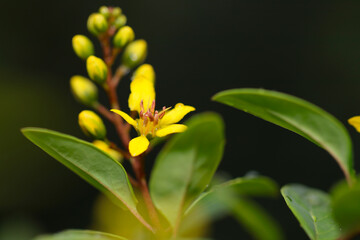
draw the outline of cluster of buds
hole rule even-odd
[[[101,6],[99,11],[90,15],[87,21],[87,29],[100,43],[103,49],[103,56],[100,57],[96,56],[94,45],[90,38],[84,35],[75,35],[72,40],[73,50],[78,57],[85,62],[88,75],[88,77],[78,75],[71,77],[70,82],[71,90],[76,100],[82,104],[93,109],[97,109],[99,105],[98,98],[98,86],[107,91],[112,79],[111,71],[116,58],[121,54],[121,64],[117,67],[127,73],[132,69],[144,62],[147,55],[147,44],[145,40],[135,40],[135,34],[132,28],[127,25],[127,18],[119,7],[113,7]],[[94,145],[106,152],[115,159],[119,160],[121,155],[117,152],[110,148],[110,144],[106,138],[106,129],[104,124],[100,117],[94,112],[86,109],[79,114],[78,121],[81,129],[87,136],[94,140]],[[144,65],[141,71],[136,71],[136,75],[150,75],[155,78],[152,67]]]

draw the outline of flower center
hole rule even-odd
[[[152,103],[151,107],[146,111],[144,110],[143,99],[140,104],[140,108],[141,110],[139,114],[139,120],[138,125],[140,133],[140,134],[145,136],[149,134],[153,135],[154,136],[160,119],[162,119],[169,108],[163,107],[161,111],[155,110],[155,99]]]

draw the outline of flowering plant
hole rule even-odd
[[[68,135],[45,129],[35,128],[22,129],[23,134],[31,141],[102,192],[106,197],[102,198],[95,231],[70,230],[52,235],[39,236],[38,240],[58,240],[175,239],[198,239],[207,235],[207,228],[211,221],[225,214],[231,214],[256,239],[284,239],[284,234],[274,219],[261,207],[253,201],[251,197],[274,197],[280,193],[310,239],[350,239],[360,233],[360,185],[357,181],[353,165],[352,144],[348,133],[344,126],[330,114],[308,102],[283,93],[259,89],[236,89],[220,92],[214,96],[213,100],[247,112],[299,134],[330,153],[337,162],[344,173],[346,181],[340,183],[329,193],[297,184],[289,184],[279,189],[276,183],[268,177],[251,174],[231,180],[222,178],[215,175],[223,154],[225,142],[224,122],[217,113],[198,113],[183,124],[178,123],[188,114],[195,111],[194,107],[179,102],[173,107],[166,107],[156,110],[155,91],[155,71],[151,65],[143,64],[147,55],[147,44],[145,40],[135,40],[135,34],[132,28],[126,25],[126,18],[119,7],[103,7],[89,16],[87,24],[88,30],[100,41],[103,58],[96,57],[92,41],[84,35],[76,35],[73,39],[73,47],[77,56],[85,61],[89,79],[83,76],[73,76],[69,82],[75,98],[90,109],[81,112],[78,119],[80,128],[91,139],[92,143]],[[119,104],[117,90],[119,82],[132,72],[128,102],[129,114]],[[166,140],[169,134],[174,134],[158,155],[149,178],[145,174],[145,159],[154,146]],[[99,114],[112,123],[119,138],[117,142],[107,137],[108,130]],[[108,97],[109,107],[99,103],[98,87],[102,88]],[[103,207],[110,208],[110,224],[104,224]],[[359,130],[360,126],[359,116],[348,121]],[[121,63],[115,61],[122,52]],[[136,130],[133,135],[132,128]]]

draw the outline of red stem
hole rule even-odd
[[[120,110],[120,107],[117,94],[116,92],[116,88],[122,77],[130,71],[125,66],[120,66],[117,70],[114,77],[112,75],[112,65],[116,56],[120,51],[113,50],[110,44],[110,38],[113,34],[111,28],[109,31],[99,38],[103,49],[104,59],[107,66],[108,70],[107,78],[105,88],[107,94],[112,108]],[[149,216],[153,224],[157,230],[161,230],[161,225],[157,211],[153,203],[151,198],[146,180],[144,168],[144,161],[143,157],[131,158],[128,152],[124,156],[125,157],[130,159],[137,181],[129,177],[130,181],[132,181],[134,186],[138,186],[142,194],[145,203],[148,210]],[[122,142],[125,148],[127,149],[130,141],[129,131],[130,129],[120,116],[116,114],[112,114],[103,106],[99,104],[96,109],[113,123]],[[148,229],[153,232],[153,229]]]
[[[138,179],[140,191],[141,191],[144,201],[148,210],[149,216],[151,220],[155,226],[156,229],[161,229],[161,226],[158,214],[156,209],[152,201],[149,191],[146,179],[144,168],[144,159],[140,157],[136,157],[138,158],[132,158],[131,161],[137,180]]]

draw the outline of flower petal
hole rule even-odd
[[[121,116],[124,120],[135,128],[137,128],[137,122],[131,117],[126,113],[122,111],[115,109],[111,109],[111,111]]]
[[[169,125],[156,131],[156,136],[159,137],[163,137],[173,133],[177,133],[185,131],[187,128],[188,127],[182,124],[171,124],[173,125]]]
[[[348,123],[354,127],[359,133],[360,131],[360,116],[356,116],[354,117],[353,117],[349,119],[348,118]]]
[[[155,99],[155,93],[154,82],[150,79],[140,76],[133,79],[130,85],[131,94],[129,95],[128,104],[131,111],[136,111],[140,112],[141,111],[140,106],[141,101],[143,101],[143,103],[145,111],[150,108],[152,103]]]
[[[160,121],[160,124],[163,126],[168,125],[179,122],[184,116],[190,112],[195,110],[195,108],[191,106],[187,106],[181,103],[177,103],[179,104],[176,104],[175,108],[171,110],[166,112],[164,116]]]
[[[133,139],[129,142],[129,151],[131,155],[132,156],[134,157],[139,155],[146,151],[148,148],[150,142],[149,141],[146,137],[142,135],[142,136],[137,137]]]

